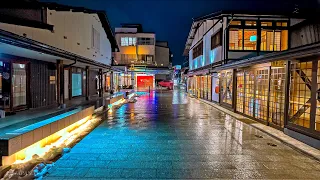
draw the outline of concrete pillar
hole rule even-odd
[[[89,68],[89,66],[86,66],[85,70],[86,72],[86,93],[85,97],[86,95],[86,100],[90,100],[90,96],[89,93],[90,95],[89,90],[89,80],[90,82],[89,75],[89,71],[90,73]]]
[[[59,106],[64,106],[64,69],[63,60],[57,60],[57,97],[58,95],[57,99],[57,102]]]

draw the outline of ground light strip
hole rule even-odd
[[[42,157],[49,153],[51,149],[55,147],[58,148],[62,148],[67,147],[74,142],[77,138],[81,136],[81,132],[84,132],[91,129],[89,128],[93,127],[89,125],[94,125],[101,121],[101,118],[93,117],[89,116],[85,118],[47,137],[28,147],[16,153],[15,154],[17,160],[12,164],[20,164],[25,163],[33,159],[35,155],[36,155],[41,158]],[[121,99],[111,104],[109,104],[108,107],[111,112],[113,107],[116,106],[123,104],[127,100],[123,99]],[[134,93],[127,96],[131,98],[134,96]]]

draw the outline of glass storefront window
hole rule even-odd
[[[232,99],[233,81],[233,75],[232,71],[223,71],[225,72],[221,72],[221,94],[222,102],[232,105]]]
[[[315,129],[316,131],[320,131],[320,63],[318,60],[317,75],[317,102],[316,100],[317,104],[316,109],[315,124]]]
[[[243,107],[244,99],[244,72],[240,71],[238,72],[237,73],[237,101],[236,110],[241,113],[243,113],[243,109],[244,105]]]
[[[26,66],[25,64],[13,63],[12,66],[13,70],[12,81],[13,101],[13,107],[17,107],[19,106],[26,105],[27,86],[26,77]]]
[[[196,76],[197,80],[196,87],[197,96],[199,99],[201,92],[201,77],[200,76]]]
[[[256,70],[256,81],[255,100],[255,117],[258,119],[266,121],[267,119],[267,111],[268,91],[269,77],[268,73],[268,69],[258,69],[260,70]]]
[[[291,65],[290,82],[290,97],[289,102],[290,106],[289,115],[289,122],[293,124],[307,128],[311,127],[310,126],[310,117],[311,101],[312,67],[312,62],[301,62],[299,63],[295,63]]]
[[[206,99],[208,99],[208,87],[207,76],[203,76],[204,84],[204,99],[208,100]]]
[[[284,104],[285,96],[284,92],[285,82],[285,68],[280,68],[276,67],[271,69],[270,86],[270,92],[269,97],[270,95],[269,106],[269,122],[283,128],[284,126]]]
[[[255,83],[254,82],[255,76],[253,71],[246,71],[245,74],[245,101],[244,114],[254,117],[253,116],[254,98],[254,87]]]

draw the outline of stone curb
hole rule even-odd
[[[314,159],[320,161],[320,152],[319,150],[299,141],[285,134],[281,131],[266,125],[257,122],[251,119],[231,111],[214,103],[206,101],[201,99],[195,98],[196,99],[213,107],[231,116],[236,119],[241,121],[263,132],[276,139],[292,148],[301,152],[309,156]]]

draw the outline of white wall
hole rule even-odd
[[[216,20],[208,20],[204,22],[203,22],[196,33],[195,38],[192,43],[191,50],[190,48],[189,55],[189,67],[191,70],[217,62],[222,60],[222,56],[223,52],[222,50],[222,46],[220,46],[212,50],[211,49],[211,37],[216,33],[222,28],[222,23],[217,23],[212,29],[212,26],[218,21]],[[197,44],[201,42],[202,40],[203,42],[203,56],[200,56],[194,60],[192,56],[193,52],[193,48],[197,46]]]
[[[51,10],[47,10],[47,18],[48,24],[54,25],[54,31],[52,32],[48,30],[40,29],[8,24],[0,23],[0,29],[1,29],[17,34],[21,36],[25,33],[26,37],[55,47],[61,49],[71,52],[84,57],[90,59],[109,65],[111,64],[112,52],[110,41],[109,41],[100,21],[97,14],[90,14],[79,12],[59,11]],[[100,33],[100,50],[94,49],[92,47],[92,26]]]

